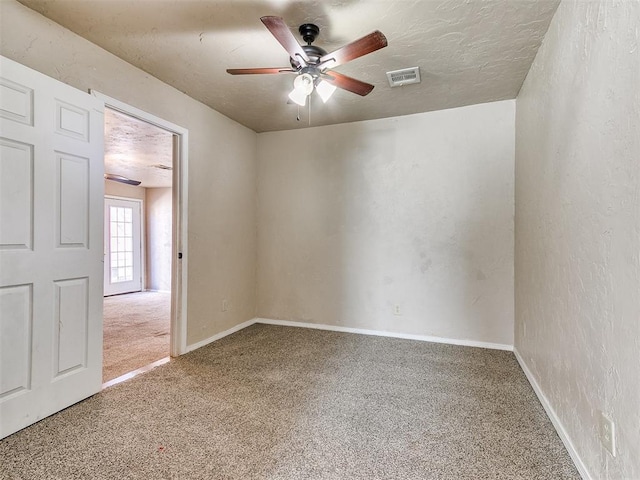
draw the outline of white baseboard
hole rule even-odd
[[[470,340],[465,340],[422,335],[408,334],[384,331],[338,326],[291,321],[262,318],[255,318],[254,323],[316,329],[341,332],[406,339],[438,343],[450,344],[501,350],[512,351],[514,347],[511,345],[485,342]]]
[[[237,325],[229,329],[219,333],[210,337],[195,343],[187,346],[185,353],[190,352],[206,345],[250,326],[256,323],[254,318],[252,319]]]
[[[257,323],[272,325],[316,329],[349,333],[405,339],[437,343],[449,344],[508,351],[513,351],[513,345],[478,341],[457,339],[424,335],[408,334],[378,330],[364,329],[340,326],[273,319],[263,318],[256,317],[210,337],[190,345],[188,345],[185,353],[187,353]]]
[[[579,473],[584,480],[593,480],[588,472],[584,463],[580,457],[555,411],[542,391],[535,378],[516,348],[513,351],[515,356],[544,409],[547,415],[551,421],[558,435],[562,441]]]

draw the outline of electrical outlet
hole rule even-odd
[[[223,299],[221,303],[221,310],[222,312],[226,312],[228,309],[228,300],[224,299]]]
[[[401,306],[397,304],[395,306],[394,304],[393,311],[394,315],[400,316],[401,314],[402,316]]]
[[[615,426],[615,423],[604,412],[600,412],[601,417],[600,420],[600,440],[603,445],[609,452],[612,456],[616,456]]]

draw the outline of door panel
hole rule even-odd
[[[84,278],[65,280],[55,282],[55,300],[56,322],[59,326],[55,340],[54,358],[56,362],[54,373],[55,378],[86,366],[88,319],[87,315],[88,297],[88,278]]]
[[[103,103],[93,97],[0,56],[0,264],[0,439],[99,391],[101,387],[102,353],[102,267],[103,131]]]
[[[58,247],[67,247],[88,248],[89,230],[89,185],[90,159],[76,156],[66,153],[56,152],[56,177],[58,181],[56,187],[56,238]]]
[[[2,343],[0,347],[0,363],[5,364],[11,363],[14,367],[10,370],[3,370],[3,374],[0,378],[0,399],[14,395],[30,388],[31,370],[30,366],[32,337],[32,325],[31,304],[32,298],[31,285],[0,287],[0,316],[3,320],[3,330]]]
[[[0,225],[11,225],[11,228],[0,228],[0,249],[31,249],[32,245],[33,196],[33,149],[31,145],[0,138]]]
[[[33,125],[33,89],[21,84],[13,82],[7,78],[3,77],[0,80],[0,117],[4,118],[28,125]]]

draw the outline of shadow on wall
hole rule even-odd
[[[145,198],[147,243],[146,256],[146,277],[148,290],[171,292],[171,270],[173,225],[172,200],[172,188],[167,188],[147,188]]]

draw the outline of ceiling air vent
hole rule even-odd
[[[412,67],[404,69],[386,72],[390,86],[393,87],[402,86],[410,84],[420,83],[420,78],[419,67]]]

